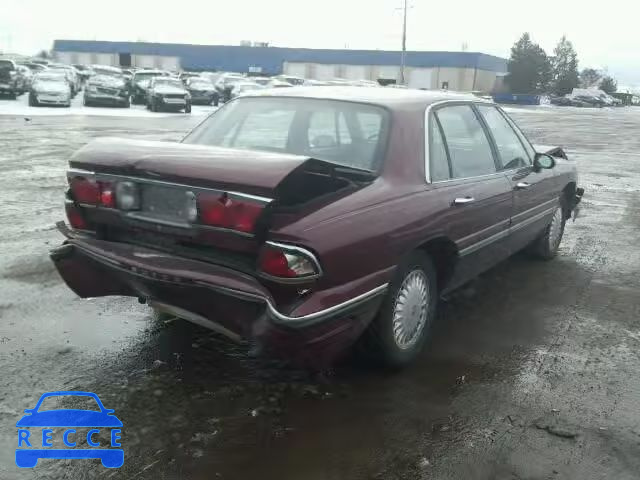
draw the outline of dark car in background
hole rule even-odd
[[[42,71],[47,69],[48,68],[44,65],[38,64],[39,63],[27,62],[19,63],[27,67],[35,74]]]
[[[55,70],[47,70],[35,75],[31,87],[28,100],[30,106],[57,106],[70,107],[72,95],[70,86],[66,75],[63,71]]]
[[[295,88],[259,91],[233,100],[203,121],[180,143],[98,138],[70,158],[66,212],[71,228],[58,224],[67,240],[50,255],[67,285],[83,298],[122,294],[135,297],[157,309],[208,327],[237,341],[247,339],[260,349],[315,365],[327,364],[358,340],[375,359],[396,367],[414,360],[431,333],[439,298],[525,247],[543,260],[556,256],[566,223],[581,198],[575,167],[560,147],[533,146],[499,106],[470,95],[409,90],[351,87]]]
[[[200,74],[195,72],[181,72],[178,76],[182,82],[186,84],[188,80],[192,78],[196,78],[200,76]]]
[[[294,86],[300,86],[304,84],[305,80],[304,78],[299,77],[290,75],[282,74],[274,77],[273,78],[281,81],[286,82]]]
[[[187,79],[185,84],[188,91],[191,96],[191,102],[195,105],[211,105],[218,106],[219,104],[220,96],[218,91],[213,84],[213,83],[206,78],[197,76],[198,77],[192,77]]]
[[[191,113],[191,98],[189,93],[180,79],[173,77],[163,77],[155,77],[151,79],[147,92],[147,108],[152,111],[156,112],[161,111],[178,111],[182,110],[186,113]]]
[[[76,70],[77,71],[80,78],[82,84],[86,83],[86,82],[93,74],[93,72],[90,66],[79,64],[74,64],[73,66]]]
[[[20,95],[30,90],[34,75],[32,71],[26,66],[18,64],[16,68],[18,78],[18,82],[20,89]]]
[[[111,106],[129,108],[130,104],[128,87],[124,76],[98,74],[94,74],[87,82],[84,91],[84,95],[83,102],[84,106]]]
[[[147,92],[151,79],[156,77],[169,76],[168,72],[160,70],[152,70],[139,70],[135,72],[130,82],[129,88],[132,104],[145,104],[147,101]]]
[[[248,81],[246,77],[238,73],[224,73],[218,76],[214,84],[219,94],[221,100],[225,102],[229,101],[232,97],[232,91],[236,83]]]
[[[134,70],[130,69],[124,69],[123,68],[122,73],[125,79],[129,84],[134,74]]]
[[[10,98],[14,99],[22,93],[21,81],[17,69],[16,63],[12,60],[4,59],[0,59],[0,96],[7,96]]]

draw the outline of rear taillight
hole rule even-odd
[[[115,208],[115,193],[111,182],[96,181],[96,180],[80,176],[69,178],[72,197],[77,203],[98,206],[110,208]]]
[[[258,261],[258,267],[260,272],[268,276],[285,279],[295,279],[314,278],[320,275],[321,271],[318,262],[312,254],[302,248],[269,242],[262,247]]]
[[[74,203],[69,201],[65,205],[66,214],[69,222],[72,228],[85,230],[88,226],[79,207],[77,207]]]
[[[196,197],[198,218],[202,224],[216,227],[225,228],[242,232],[249,233],[253,232],[255,224],[263,209],[263,205],[258,203],[237,199],[224,194],[199,193]],[[189,217],[194,216],[193,212],[189,212]]]

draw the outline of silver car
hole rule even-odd
[[[71,101],[71,89],[69,85],[68,80],[64,72],[55,71],[45,71],[34,76],[29,95],[29,106],[38,106],[53,105],[57,106],[70,107]]]

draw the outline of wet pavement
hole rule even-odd
[[[146,307],[129,298],[79,300],[63,285],[47,256],[48,249],[62,241],[52,224],[63,217],[62,200],[65,164],[70,154],[93,137],[109,135],[176,141],[203,117],[179,115],[143,118],[81,116],[3,116],[0,100],[0,380],[0,479],[45,478],[184,479],[530,479],[640,479],[640,180],[640,109],[512,109],[511,114],[536,143],[564,145],[579,165],[582,185],[587,191],[579,219],[568,226],[558,259],[543,263],[518,254],[442,303],[432,347],[411,367],[399,373],[381,372],[352,359],[325,373],[303,372],[250,354],[207,331],[175,319],[154,317]],[[92,390],[123,422],[124,466],[118,470],[104,469],[98,460],[41,460],[35,469],[18,469],[14,462],[17,434],[15,424],[26,408],[32,408],[42,393],[54,390]]]

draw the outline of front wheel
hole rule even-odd
[[[436,311],[438,295],[436,270],[429,256],[421,252],[414,252],[406,261],[399,265],[394,278],[390,285],[386,296],[376,317],[365,334],[364,342],[367,350],[375,359],[390,367],[401,367],[408,364],[416,358],[429,338]]]
[[[540,237],[533,242],[530,248],[531,252],[536,256],[545,260],[550,260],[556,257],[558,252],[563,235],[566,221],[563,208],[560,205],[554,212],[550,222],[542,233]]]

